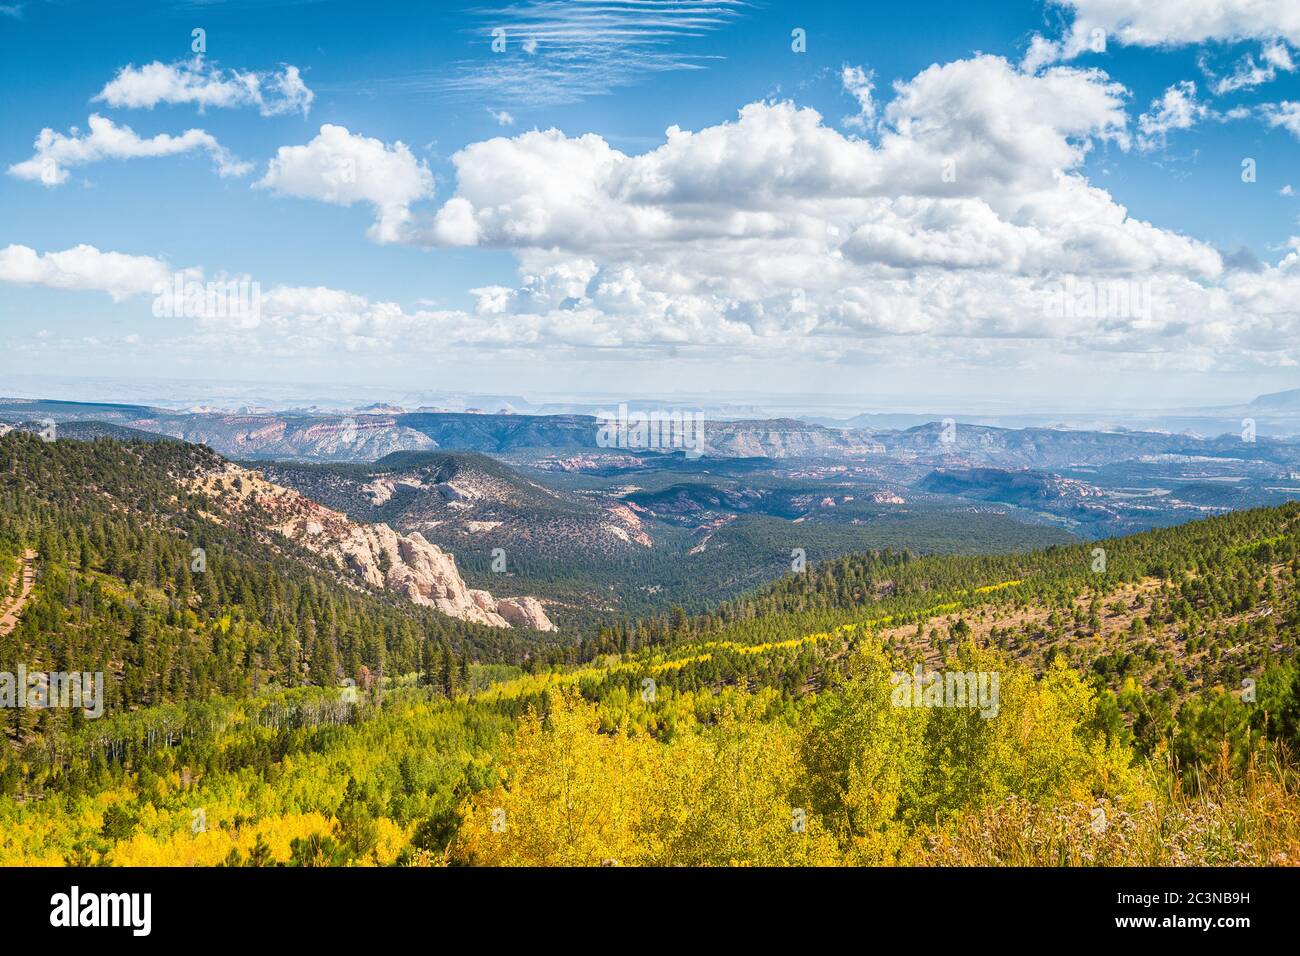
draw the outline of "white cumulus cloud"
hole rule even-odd
[[[351,133],[346,127],[326,124],[321,127],[318,135],[306,145],[280,147],[263,177],[254,186],[271,190],[279,195],[318,200],[344,206],[365,201],[375,208],[376,221],[368,233],[373,240],[384,243],[400,241],[411,218],[410,204],[433,195],[433,178],[425,163],[415,157],[407,146],[399,141],[388,145],[379,140]]]
[[[1253,55],[1247,54],[1240,60],[1231,74],[1220,79],[1207,72],[1213,83],[1213,89],[1217,96],[1243,89],[1250,89],[1273,81],[1279,72],[1288,73],[1294,72],[1296,68],[1289,47],[1283,41],[1273,41],[1264,45],[1260,52],[1260,60],[1256,61]]]
[[[373,238],[426,245],[510,249],[518,277],[477,284],[465,308],[412,307],[331,287],[273,287],[262,296],[262,320],[255,329],[213,319],[197,328],[205,346],[292,356],[344,350],[385,355],[506,352],[620,359],[678,352],[719,362],[747,359],[1011,368],[1061,361],[1191,369],[1295,364],[1300,351],[1300,251],[1248,268],[1206,243],[1138,218],[1087,177],[1094,151],[1132,148],[1126,89],[1100,70],[1057,66],[1026,73],[999,57],[980,56],[928,68],[891,86],[874,106],[871,142],[830,126],[817,111],[786,102],[750,102],[733,119],[693,130],[670,127],[656,148],[625,154],[599,135],[536,130],[471,142],[451,158],[457,174],[453,193],[434,205],[432,174],[407,148],[326,125],[309,144],[281,148],[259,185],[284,195],[375,207]],[[1193,84],[1178,84],[1137,123],[1138,146],[1203,119],[1227,117],[1200,108]],[[15,258],[11,274],[34,274],[30,251]],[[1063,309],[1064,289],[1096,295]],[[1095,307],[1114,298],[1134,306],[1114,314]],[[1300,107],[1273,106],[1279,126]]]
[[[1053,4],[1073,12],[1073,21],[1059,41],[1034,35],[1021,67],[1030,73],[1046,64],[1071,59],[1089,50],[1098,51],[1113,42],[1128,46],[1153,47],[1174,47],[1221,41],[1257,40],[1266,41],[1286,40],[1293,45],[1300,45],[1300,5],[1293,0],[1050,0]]]
[[[859,66],[844,65],[841,70],[841,83],[844,91],[856,99],[860,112],[845,119],[846,125],[866,130],[874,121],[876,114],[876,105],[873,97],[874,87],[874,73],[865,70]]]
[[[210,134],[201,129],[190,129],[178,135],[162,134],[147,138],[140,137],[128,126],[116,124],[111,120],[93,113],[88,120],[89,131],[84,133],[73,127],[67,135],[48,128],[43,129],[35,141],[35,153],[30,159],[10,166],[8,172],[16,177],[39,182],[51,187],[64,183],[68,177],[70,168],[110,159],[126,159],[167,156],[203,151],[209,153],[220,176],[241,176],[250,171],[251,165],[239,161]]]
[[[1139,117],[1138,123],[1139,129],[1138,142],[1139,148],[1144,150],[1161,149],[1165,147],[1169,130],[1188,130],[1211,113],[1207,105],[1198,101],[1196,85],[1193,81],[1183,81],[1168,88],[1160,98],[1152,102],[1150,110]]]
[[[1300,102],[1292,101],[1283,101],[1276,104],[1266,104],[1260,107],[1265,120],[1271,127],[1282,127],[1300,139]]]
[[[278,72],[224,71],[199,56],[189,61],[167,64],[157,61],[141,66],[124,66],[94,99],[113,107],[151,109],[160,104],[193,104],[201,110],[209,107],[220,108],[256,107],[264,117],[296,112],[307,115],[315,95],[303,81],[298,66],[286,65]]]
[[[104,291],[116,302],[151,291],[159,284],[171,282],[172,270],[162,260],[152,257],[101,251],[94,246],[83,244],[61,251],[41,253],[27,246],[12,244],[0,249],[0,282],[25,285],[39,285],[60,289]]]

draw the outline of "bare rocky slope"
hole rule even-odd
[[[260,473],[226,461],[188,480],[191,487],[218,500],[223,510],[261,516],[268,528],[345,569],[367,586],[396,593],[417,604],[427,605],[457,619],[499,627],[519,627],[545,631],[556,630],[541,602],[534,597],[495,597],[487,591],[468,588],[456,567],[454,556],[426,540],[419,532],[399,533],[385,523],[360,523],[291,489],[270,482]]]

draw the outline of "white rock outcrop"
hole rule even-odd
[[[211,494],[223,496],[229,505],[260,508],[273,518],[272,529],[315,553],[335,559],[368,586],[397,593],[416,604],[430,606],[453,618],[498,627],[522,627],[545,631],[558,630],[536,597],[496,598],[486,590],[469,589],[458,570],[453,555],[426,540],[420,532],[399,533],[386,524],[368,524],[355,521],[292,490],[266,481],[259,473],[230,464],[197,480],[196,486]]]

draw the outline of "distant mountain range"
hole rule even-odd
[[[409,411],[389,406],[339,413],[175,411],[142,405],[0,399],[0,431],[18,428],[74,439],[158,440],[166,436],[205,446],[362,525],[385,525],[455,555],[471,588],[531,594],[553,602],[561,616],[628,607],[652,608],[682,593],[726,597],[782,573],[792,549],[811,547],[824,556],[883,545],[929,550],[960,550],[977,543],[985,550],[1140,531],[1235,509],[1272,505],[1300,496],[1300,443],[1268,434],[1269,415],[1300,407],[1300,391],[1266,395],[1231,415],[1248,426],[1209,438],[1164,431],[994,426],[947,419],[894,428],[833,427],[790,418],[704,421],[702,443],[688,448],[606,447],[599,419],[585,415]]]
[[[1245,408],[1261,412],[1278,413],[1284,412],[1295,414],[1300,414],[1300,389],[1293,389],[1285,391],[1261,395],[1248,404]]]
[[[44,420],[80,430],[68,437],[90,436],[97,427],[105,434],[129,435],[112,429],[126,429],[204,444],[229,457],[250,460],[288,460],[326,462],[375,461],[399,451],[472,451],[530,461],[565,453],[596,455],[651,455],[675,449],[601,448],[599,420],[584,415],[531,415],[448,412],[355,413],[351,414],[175,412],[148,406],[0,399],[0,422],[31,427]],[[789,418],[704,422],[703,456],[714,458],[790,458],[959,457],[984,466],[1049,469],[1114,463],[1143,456],[1164,454],[1242,457],[1288,467],[1300,465],[1295,444],[1259,432],[1248,442],[1239,423],[1232,432],[1209,438],[1155,431],[1070,429],[1034,427],[1015,429],[951,421],[929,421],[903,428],[834,428]],[[1300,391],[1263,396],[1244,408],[1260,413],[1300,408]]]

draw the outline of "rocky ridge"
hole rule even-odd
[[[190,487],[220,501],[225,509],[247,513],[255,511],[265,515],[269,529],[332,561],[372,588],[394,592],[416,604],[426,605],[457,619],[498,627],[521,627],[544,631],[557,630],[536,597],[494,597],[489,591],[469,588],[458,571],[454,556],[426,540],[420,532],[400,533],[384,523],[368,524],[357,522],[290,489],[268,482],[260,473],[228,462],[190,479]]]

